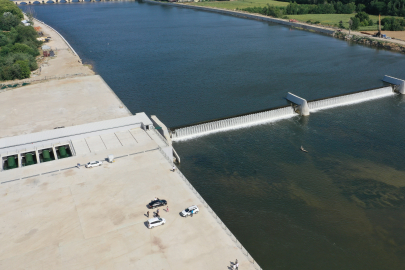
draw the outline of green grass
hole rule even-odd
[[[248,7],[262,7],[267,5],[267,4],[279,7],[285,7],[290,3],[271,0],[249,0],[245,1],[218,1],[196,2],[186,3],[191,5],[229,9],[229,10],[242,9]],[[321,25],[330,26],[337,26],[341,20],[345,28],[348,29],[349,25],[348,21],[350,18],[355,16],[354,12],[353,14],[316,14],[294,15],[286,15],[290,19],[295,19],[302,22],[307,22],[308,20],[312,20],[312,22],[319,21]],[[356,31],[377,31],[378,25],[378,16],[373,15],[369,15],[370,19],[372,19],[375,25],[371,26],[361,27]],[[381,16],[381,20],[382,19],[387,16]]]
[[[240,9],[248,7],[262,7],[267,5],[268,4],[279,7],[285,7],[290,3],[286,2],[283,2],[271,0],[249,0],[245,1],[213,1],[189,3],[191,5],[220,8],[232,10],[238,8]]]
[[[347,29],[349,28],[349,24],[348,22],[350,18],[355,16],[355,14],[306,14],[304,15],[287,15],[289,19],[295,19],[302,22],[307,22],[308,20],[312,20],[313,22],[318,21],[323,25],[329,26],[333,26],[338,25],[341,20],[343,22],[343,26]],[[378,25],[378,16],[374,15],[369,15],[370,19],[373,20],[374,24],[373,26],[360,27],[358,31],[373,31],[373,30],[377,31]],[[381,16],[381,20],[382,19],[387,16]]]

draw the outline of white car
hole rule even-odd
[[[87,168],[90,168],[100,166],[102,165],[102,161],[92,161],[88,163],[84,166]]]
[[[167,222],[166,221],[164,218],[156,217],[157,218],[152,218],[147,221],[148,228],[151,229],[158,226],[163,225]]]
[[[191,215],[192,210],[193,212],[193,214],[197,214],[199,212],[199,208],[195,205],[194,205],[192,206],[191,206],[182,211],[181,214],[183,217],[187,217],[187,216]]]

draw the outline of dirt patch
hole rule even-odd
[[[388,36],[389,37],[396,39],[405,41],[405,31],[382,31],[382,34],[384,34]],[[378,31],[361,31],[363,33],[374,34]]]
[[[157,246],[158,246],[159,250],[164,250],[166,248],[162,243],[161,239],[157,237],[154,237],[152,243]]]
[[[64,176],[68,177],[66,176],[72,176],[76,174],[76,172],[72,169],[70,169],[64,172]]]

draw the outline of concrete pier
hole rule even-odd
[[[301,115],[306,116],[308,116],[310,113],[308,105],[307,100],[304,99],[289,92],[288,93],[286,99],[295,104],[298,105],[298,109]]]
[[[395,90],[401,94],[405,94],[405,82],[404,80],[393,77],[386,75],[385,75],[383,79],[383,81],[388,83],[394,85],[396,89]]]

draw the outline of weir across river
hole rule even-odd
[[[289,92],[286,98],[291,104],[286,106],[239,115],[235,116],[197,123],[192,125],[177,127],[171,129],[171,137],[173,141],[185,140],[218,132],[229,130],[242,128],[281,120],[299,115],[306,116],[313,112],[330,108],[349,105],[362,102],[393,95],[397,92],[400,94],[405,94],[403,88],[405,81],[395,78],[386,75],[382,81],[391,84],[388,86],[359,91],[354,93],[335,96],[316,100],[308,101]]]

